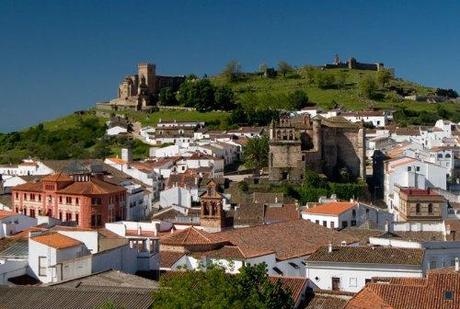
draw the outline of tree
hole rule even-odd
[[[360,81],[359,86],[359,91],[360,95],[365,97],[366,98],[370,99],[375,98],[377,89],[377,84],[374,78],[373,78],[369,76],[368,77]]]
[[[235,109],[236,105],[235,104],[234,94],[232,90],[232,89],[227,86],[220,86],[215,89],[214,98],[215,104],[214,108],[218,110],[229,111]]]
[[[180,104],[187,107],[195,107],[198,111],[203,112],[213,110],[215,105],[214,96],[215,89],[208,79],[202,79],[200,80],[189,80],[181,84],[179,91],[178,98]]]
[[[309,99],[307,95],[304,91],[300,90],[296,90],[296,91],[288,95],[288,100],[290,108],[294,110],[299,110],[306,106],[308,103]]]
[[[179,104],[178,103],[175,94],[170,87],[164,87],[166,88],[162,88],[159,93],[159,99],[161,103],[161,105],[171,106]]]
[[[328,89],[333,88],[337,85],[335,85],[336,79],[335,81],[335,76],[330,73],[326,72],[318,72],[316,77],[316,81],[318,85],[319,88],[324,89]]]
[[[293,67],[286,62],[284,61],[280,61],[278,64],[277,68],[278,70],[285,78],[286,74],[292,72],[294,70]]]
[[[186,271],[177,276],[172,275],[160,280],[160,289],[154,293],[154,308],[161,308],[262,308],[273,309],[278,308],[282,309],[292,308],[293,302],[290,291],[282,287],[281,281],[271,282],[266,272],[266,264],[258,264],[253,266],[249,265],[245,265],[240,269],[238,274],[231,275],[226,273],[221,267],[215,266],[208,267],[206,271]]]
[[[377,81],[380,86],[383,87],[392,79],[392,75],[390,71],[388,70],[384,69],[377,72]]]
[[[259,169],[268,166],[269,140],[267,136],[264,135],[261,137],[249,139],[247,143],[243,148],[243,157],[244,165],[249,168]]]
[[[241,66],[236,60],[232,60],[226,65],[222,73],[222,74],[228,82],[233,82],[239,79],[239,78],[241,74]]]

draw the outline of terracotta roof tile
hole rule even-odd
[[[72,181],[71,177],[67,175],[61,173],[57,173],[55,174],[49,175],[42,178],[42,181],[53,181],[57,182],[64,181]]]
[[[160,251],[160,267],[163,268],[170,268],[181,258],[185,255],[185,254],[181,252],[167,251]]]
[[[78,246],[82,244],[80,241],[56,232],[50,232],[52,233],[47,233],[42,235],[36,236],[31,238],[32,240],[53,248],[60,249],[64,249]]]
[[[284,289],[289,290],[294,303],[297,303],[300,299],[302,295],[303,290],[304,291],[309,280],[305,278],[283,277],[272,276],[268,279],[273,283],[280,282]]]
[[[282,260],[309,255],[316,251],[321,246],[327,245],[330,241],[335,244],[339,244],[345,240],[347,244],[357,242],[358,239],[349,235],[300,219],[277,223],[230,230],[213,234],[228,241],[234,245],[239,247],[246,258],[254,257],[268,254],[275,253],[277,259]]]
[[[391,247],[369,247],[371,246],[353,247],[341,246],[339,247],[333,246],[332,252],[328,252],[328,245],[320,248],[306,259],[309,262],[322,262],[345,263],[370,264],[384,264],[407,265],[411,265],[422,266],[424,255],[424,250],[420,249],[395,248]]]
[[[345,308],[350,309],[384,308],[403,309],[409,308],[418,309],[447,308],[451,309],[456,308],[460,308],[460,273],[436,273],[430,272],[425,280],[425,284],[423,286],[418,279],[418,285],[411,284],[414,282],[404,282],[405,280],[394,283],[373,283],[369,284],[348,302]],[[446,292],[450,292],[451,299],[447,297]]]
[[[64,188],[58,191],[58,193],[69,194],[90,194],[88,195],[97,194],[106,194],[111,193],[122,192],[127,191],[123,187],[106,182],[95,178],[91,178],[90,181],[75,182]]]
[[[175,232],[169,235],[165,236],[161,238],[161,244],[168,245],[178,246],[197,245],[204,245],[224,243],[226,241],[219,237],[215,234],[211,234],[201,230],[199,230],[194,227],[191,227],[186,229]]]
[[[337,216],[351,209],[357,205],[357,202],[328,202],[330,203],[320,204],[312,208],[306,209],[302,212],[304,213],[309,214],[321,214],[326,215]]]
[[[15,213],[10,211],[0,210],[0,219],[8,218],[9,217],[15,215]]]

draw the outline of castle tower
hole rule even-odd
[[[148,90],[150,94],[154,94],[156,91],[156,81],[155,83],[156,75],[156,68],[154,64],[144,63],[142,63],[138,65],[138,69],[139,81],[144,80]]]

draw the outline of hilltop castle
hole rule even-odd
[[[323,172],[330,177],[334,177],[339,168],[346,168],[352,177],[365,177],[365,130],[361,124],[352,123],[341,117],[332,117],[327,119],[320,116],[311,117],[307,114],[291,117],[283,117],[277,122],[272,122],[270,129],[269,156],[269,178],[274,181],[285,180],[299,180],[303,179],[307,167],[319,172]]]
[[[119,85],[118,89],[117,98],[113,99],[108,102],[98,103],[96,108],[107,110],[122,110],[126,109],[141,110],[149,110],[156,104],[156,97],[161,89],[164,88],[169,87],[176,91],[185,79],[185,76],[164,76],[156,75],[156,68],[155,64],[143,63],[138,65],[138,74],[126,76]]]
[[[327,69],[342,68],[346,69],[350,69],[367,70],[380,71],[384,69],[384,64],[382,63],[362,63],[357,61],[356,58],[352,57],[346,62],[341,62],[341,61],[338,55],[336,55],[332,64],[326,64],[321,68]]]

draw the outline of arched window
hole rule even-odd
[[[448,152],[445,156],[445,158],[451,158],[451,156]]]
[[[432,214],[433,210],[433,204],[431,203],[429,203],[428,208],[428,213],[431,214]]]
[[[420,205],[418,202],[416,205],[416,214],[419,214],[420,212]]]
[[[441,153],[440,153],[436,156],[439,158],[443,158],[443,154]]]

